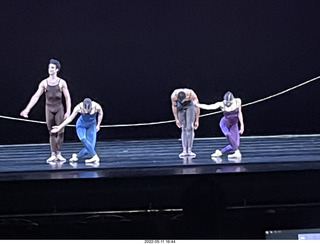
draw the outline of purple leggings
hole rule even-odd
[[[240,140],[238,124],[238,119],[236,122],[232,123],[229,121],[224,117],[221,118],[219,125],[221,129],[221,130],[226,137],[228,141],[229,144],[224,147],[221,151],[223,153],[227,151],[233,150],[233,151],[237,150],[240,144]]]

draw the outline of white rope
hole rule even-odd
[[[16,118],[7,116],[4,116],[0,115],[0,118],[19,121],[29,122],[33,123],[46,124],[46,122],[33,120],[20,118]]]
[[[317,80],[320,78],[320,76],[313,78],[295,86],[285,90],[269,96],[249,103],[243,104],[242,107],[248,106],[265,101],[270,99],[281,95],[291,91],[307,84]],[[175,122],[175,120],[166,120],[168,121],[153,122],[145,123],[125,124],[104,125],[99,126],[102,128],[127,127],[145,126],[150,125],[154,125],[165,124]],[[46,122],[42,121],[31,120],[27,119],[4,116],[0,115],[0,118],[18,121],[30,122],[33,123],[46,124]],[[209,116],[223,112],[221,111],[217,111],[215,112],[209,113],[201,115],[200,116],[200,117],[204,117]],[[70,124],[66,126],[72,126],[74,127],[76,125],[70,125]]]
[[[261,99],[248,103],[242,105],[242,107],[248,106],[265,101],[270,99],[281,95],[298,88],[314,81],[319,79],[320,77],[320,76],[319,76],[312,79],[306,81],[293,87],[289,88],[285,90]],[[218,112],[214,112],[202,115],[199,116],[202,117],[209,116],[214,114],[221,113],[221,111],[216,111]]]

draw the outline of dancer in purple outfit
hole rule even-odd
[[[206,104],[199,104],[201,103],[196,104],[197,107],[208,110],[214,110],[220,108],[223,112],[224,115],[220,121],[219,125],[223,133],[226,137],[228,141],[228,145],[221,149],[222,150],[217,149],[210,157],[220,157],[224,153],[228,151],[233,151],[234,153],[228,155],[228,158],[241,158],[241,154],[239,149],[240,141],[240,136],[244,131],[244,126],[243,117],[241,109],[241,105],[242,103],[240,98],[234,98],[233,94],[229,90],[224,96],[223,101],[208,105]],[[238,125],[240,122],[240,130]]]

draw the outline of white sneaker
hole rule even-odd
[[[222,152],[218,149],[214,152],[216,153],[211,154],[211,157],[218,157],[222,156]]]
[[[62,162],[66,162],[66,160],[61,154],[57,154],[56,158],[57,158],[58,161]]]
[[[87,159],[86,158],[85,163],[88,163],[99,162],[100,160],[97,154],[96,155],[89,159]]]
[[[50,157],[45,161],[48,163],[53,162],[57,160],[56,155],[55,153],[52,153],[51,157]]]
[[[240,152],[240,150],[236,150],[233,154],[229,154],[228,157],[229,158],[241,158],[242,156]]]
[[[70,162],[74,162],[78,161],[77,154],[75,153],[73,153],[71,158],[69,160]]]

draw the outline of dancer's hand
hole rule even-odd
[[[97,133],[100,129],[100,126],[98,124],[96,127],[96,131]]]
[[[51,130],[51,133],[56,133],[60,130],[59,126],[53,126]]]
[[[28,118],[28,113],[30,112],[26,109],[25,109],[19,114],[23,117]]]
[[[175,122],[178,128],[181,128],[181,125],[178,119],[176,119]]]
[[[194,128],[196,131],[199,126],[199,121],[195,121],[194,124]]]
[[[64,119],[66,119],[70,116],[70,112],[66,112],[64,115]]]

